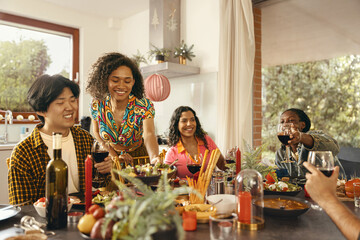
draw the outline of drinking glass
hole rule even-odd
[[[308,157],[308,162],[314,166],[319,170],[326,176],[329,177],[332,175],[334,168],[334,159],[333,155],[331,151],[310,151]]]
[[[212,216],[209,216],[210,234],[210,239],[213,240],[231,240],[236,239],[237,229],[237,218],[236,214],[216,214]]]
[[[92,154],[93,164],[103,162],[105,158],[109,155],[108,149],[102,144],[96,140],[95,140],[92,146],[91,153]],[[98,188],[105,179],[103,174],[99,173],[97,169],[94,166],[93,168],[93,187]]]
[[[291,162],[289,158],[290,152],[290,148],[288,144],[288,141],[292,139],[290,137],[291,133],[291,129],[293,125],[290,123],[282,123],[277,125],[277,134],[278,138],[282,144],[284,144],[286,148],[285,159],[284,163],[289,163]]]

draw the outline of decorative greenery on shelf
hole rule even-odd
[[[137,49],[137,54],[133,54],[131,59],[136,63],[138,67],[139,67],[141,63],[143,63],[147,64],[148,63],[144,55],[140,53],[142,52],[139,51],[139,49]]]
[[[187,44],[182,39],[181,45],[178,47],[176,48],[175,46],[174,57],[179,57],[181,56],[191,61],[192,61],[192,57],[195,57],[194,53],[192,51],[194,44],[193,44],[188,48]]]
[[[165,60],[167,60],[170,55],[172,51],[171,49],[163,48],[159,48],[155,46],[152,43],[151,45],[152,49],[148,52],[149,56],[149,60],[150,60],[154,57],[159,56],[164,56]]]

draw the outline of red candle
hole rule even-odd
[[[239,149],[239,147],[236,152],[236,176],[241,170],[241,153]]]
[[[247,223],[251,223],[251,218],[252,214],[251,209],[251,202],[252,198],[250,192],[239,192],[238,199],[238,219],[240,222]]]
[[[195,231],[197,228],[197,224],[196,211],[185,211],[182,213],[183,223],[183,229],[186,231]]]
[[[85,161],[85,212],[88,213],[88,210],[91,205],[92,201],[92,160],[90,155],[88,155]]]

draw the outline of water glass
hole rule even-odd
[[[353,182],[354,197],[354,201],[355,207],[356,207],[360,208],[360,184],[359,182],[355,182],[354,184]]]
[[[236,214],[216,214],[214,215],[209,217],[210,233],[210,239],[213,240],[231,240],[236,239],[237,231],[237,218]]]

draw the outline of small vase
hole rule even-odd
[[[156,54],[155,59],[157,62],[158,63],[163,63],[165,60],[165,56],[163,55],[157,55]]]
[[[186,64],[186,58],[182,56],[179,56],[179,64]]]

